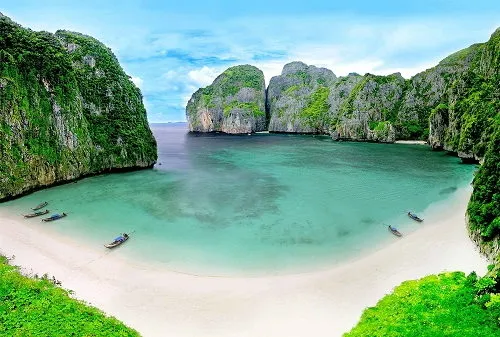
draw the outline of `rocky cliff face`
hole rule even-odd
[[[477,154],[485,149],[472,150],[473,135],[466,136],[462,127],[463,113],[457,110],[456,104],[467,90],[473,85],[470,78],[492,78],[495,71],[491,65],[498,65],[498,50],[493,42],[496,32],[488,43],[473,45],[446,58],[437,65],[406,80],[399,74],[384,76],[350,74],[349,76],[337,78],[331,71],[306,65],[300,62],[293,62],[285,66],[281,75],[271,79],[268,91],[268,110],[270,115],[269,132],[303,132],[330,133],[334,139],[364,140],[386,142],[392,142],[397,139],[428,139],[433,148],[439,148],[458,153],[463,159],[478,158]]]
[[[450,84],[466,69],[463,64],[446,62],[406,80],[398,73],[386,76],[367,74],[363,76],[354,73],[347,76],[338,78],[328,69],[320,69],[321,73],[328,74],[327,79],[321,80],[321,85],[313,81],[318,75],[318,68],[298,62],[294,62],[285,66],[282,74],[271,79],[268,91],[268,108],[270,116],[269,132],[302,132],[329,133],[335,139],[346,139],[367,141],[392,142],[398,139],[428,139],[428,118],[431,110],[446,99],[445,95]],[[322,88],[326,102],[319,105],[316,98],[323,96],[313,95],[318,88]],[[305,109],[315,103],[318,109]]]
[[[210,132],[219,131],[232,134],[248,133],[266,130],[266,111],[265,107],[266,93],[264,77],[262,71],[255,67],[248,65],[243,65],[229,68],[216,78],[210,86],[200,89],[193,94],[187,105],[186,114],[190,131],[201,132]]]
[[[269,132],[316,133],[330,134],[334,139],[345,139],[367,141],[392,142],[398,139],[417,139],[428,140],[433,149],[444,149],[458,154],[465,161],[482,159],[488,141],[487,120],[493,117],[498,110],[498,91],[500,86],[497,78],[499,58],[498,29],[487,43],[473,45],[446,58],[437,65],[406,80],[398,73],[386,76],[352,74],[337,78],[330,70],[307,65],[301,62],[293,62],[284,66],[282,74],[271,79],[267,91],[266,111],[269,119],[268,128]],[[264,123],[264,114],[261,110],[262,97],[255,93],[262,92],[263,77],[258,79],[254,85],[245,83],[244,77],[252,78],[262,74],[255,68],[250,66],[232,67],[216,79],[213,85],[196,92],[188,103],[187,112],[190,130],[203,132],[220,131],[231,133],[251,132],[257,129],[261,130]],[[260,119],[253,118],[251,111],[256,111]],[[236,77],[232,72],[238,68]]]
[[[271,79],[268,91],[268,108],[270,116],[269,132],[329,133],[335,139],[344,139],[392,142],[396,139],[417,138],[425,137],[425,130],[427,126],[427,121],[421,121],[421,114],[413,109],[403,109],[402,104],[406,100],[418,107],[416,100],[412,101],[413,95],[407,93],[411,85],[411,81],[407,81],[398,73],[387,76],[379,76],[368,74],[363,76],[353,73],[348,76],[337,78],[330,70],[306,65],[300,62],[294,62],[285,66],[282,74]]]
[[[355,74],[345,77],[341,77],[334,85],[330,96],[331,106],[331,122],[330,133],[334,139],[342,138],[347,139],[387,142],[393,142],[396,137],[394,126],[395,119],[405,87],[405,79],[398,73],[387,76],[379,76],[368,74],[361,76]]]
[[[473,183],[474,189],[468,208],[469,228],[473,237],[480,246],[482,251],[489,255],[500,266],[500,29],[496,29],[487,43],[474,46],[474,51],[466,50],[456,56],[459,60],[466,55],[470,60],[467,72],[450,86],[448,93],[448,107],[435,114],[448,119],[448,124],[444,123],[445,129],[443,147],[458,153],[463,158],[471,158],[482,159],[483,163],[476,174]]]
[[[488,143],[491,139],[491,135],[495,134],[495,127],[499,123],[500,99],[500,29],[497,29],[488,42],[481,44],[477,44],[456,53],[443,60],[438,67],[443,66],[459,68],[461,72],[456,72],[451,76],[443,73],[442,77],[452,77],[453,81],[448,80],[441,99],[441,103],[433,108],[430,115],[430,143],[433,148],[441,148],[458,154],[458,156],[466,160],[479,160],[484,157]]]
[[[122,69],[111,50],[95,39],[81,34],[63,31],[52,34],[45,32],[36,32],[23,28],[4,16],[0,17],[0,200],[12,197],[40,187],[77,178],[81,176],[117,169],[148,167],[153,165],[156,159],[156,143],[149,128],[141,94]]]
[[[318,68],[314,66],[309,66],[301,62],[293,62],[284,66],[282,74],[271,79],[268,89],[267,100],[267,107],[270,116],[269,131],[276,132],[321,133],[328,131],[328,120],[327,115],[329,108],[328,97],[330,93],[330,86],[335,82],[336,78],[332,71],[324,68]]]

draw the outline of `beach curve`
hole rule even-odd
[[[445,201],[431,205],[424,213],[425,220],[420,229],[387,246],[349,262],[324,270],[308,273],[254,277],[213,277],[184,274],[171,271],[154,264],[137,262],[119,257],[103,247],[91,247],[41,226],[36,222],[25,221],[7,208],[0,209],[0,250],[6,256],[16,255],[13,264],[20,265],[25,272],[52,275],[61,281],[64,287],[75,291],[75,296],[118,318],[147,337],[171,335],[176,336],[304,336],[308,334],[319,336],[340,336],[356,324],[364,308],[373,305],[383,296],[404,280],[419,278],[429,274],[457,270],[484,274],[488,263],[479,253],[467,234],[464,215],[472,189],[468,187],[456,191]]]

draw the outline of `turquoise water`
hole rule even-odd
[[[122,232],[134,231],[132,239],[111,253],[134,258],[151,260],[178,271],[204,274],[239,273],[254,274],[309,270],[344,261],[394,240],[383,224],[393,224],[404,232],[415,231],[420,225],[407,218],[406,211],[423,212],[431,203],[448,198],[454,191],[470,184],[475,166],[460,164],[459,159],[442,152],[432,152],[426,146],[339,142],[333,142],[327,137],[258,134],[250,136],[202,135],[187,135],[184,127],[156,126],[154,132],[159,144],[159,165],[153,170],[94,177],[38,192],[2,205],[21,213],[42,201],[49,201],[51,211],[70,213],[66,219],[45,224],[38,219],[27,220],[34,226],[45,226],[64,235],[72,236],[99,247]]]

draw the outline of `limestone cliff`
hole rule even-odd
[[[305,132],[328,133],[335,139],[343,139],[391,142],[397,139],[428,139],[428,118],[431,110],[444,100],[446,91],[450,84],[458,75],[464,72],[464,66],[446,62],[406,80],[398,73],[386,76],[367,74],[363,76],[353,73],[345,77],[337,77],[330,71],[323,68],[322,72],[328,75],[328,79],[321,82],[321,86],[313,81],[318,68],[298,62],[293,62],[285,66],[282,74],[271,79],[268,91],[268,106],[270,117],[269,132]],[[321,96],[313,95],[318,87],[322,88],[326,102],[318,104],[316,98]],[[315,103],[319,110],[305,109]],[[300,77],[309,80],[300,82]],[[289,79],[295,79],[294,83]]]
[[[270,116],[269,132],[329,133],[335,138],[392,142],[395,138],[394,128],[389,118],[395,114],[405,86],[405,81],[399,73],[384,77],[368,74],[364,76],[356,74],[338,78],[330,70],[306,65],[300,62],[293,62],[284,66],[282,74],[271,79],[268,90],[268,108]]]
[[[330,86],[335,82],[336,78],[332,71],[324,68],[318,68],[314,66],[308,66],[301,62],[293,62],[284,66],[281,76],[273,77],[270,81],[267,94],[267,107],[270,117],[269,130],[273,132],[323,133],[328,131],[329,125],[327,115],[329,107],[328,98],[330,91]]]
[[[462,126],[463,113],[457,110],[456,104],[459,97],[473,85],[470,78],[488,78],[492,81],[494,70],[491,65],[498,65],[498,50],[494,42],[497,31],[488,43],[473,45],[446,58],[436,66],[418,74],[408,80],[403,79],[400,74],[384,76],[350,74],[349,76],[336,78],[331,71],[306,65],[300,62],[293,62],[285,66],[281,75],[272,78],[268,90],[268,108],[270,116],[269,132],[307,132],[330,133],[334,139],[370,140],[374,141],[391,142],[397,139],[428,139],[434,148],[442,148],[454,152],[464,159],[479,158],[484,149],[472,149],[473,135],[467,135]],[[319,74],[327,74],[325,80],[321,80],[321,85],[314,80]],[[327,100],[321,103],[318,98]],[[319,95],[318,88],[323,95]]]
[[[148,126],[146,113],[140,91],[123,71],[111,50],[95,39],[81,34],[58,30],[55,35],[47,32],[35,32],[20,26],[4,16],[0,17],[0,200],[22,194],[34,189],[92,174],[118,169],[148,167],[153,165],[156,159],[156,142]]]
[[[187,103],[186,112],[189,130],[197,132],[210,132],[219,131],[232,134],[248,133],[266,130],[266,113],[265,107],[266,93],[264,77],[262,71],[248,64],[229,68],[216,78],[212,84],[195,92]]]
[[[488,42],[471,46],[452,55],[442,61],[438,67],[444,65],[457,67],[462,70],[459,74],[455,74],[453,81],[449,81],[439,105],[433,107],[430,116],[430,143],[433,148],[441,148],[458,154],[458,156],[466,160],[471,159],[480,160],[485,154],[487,145],[495,131],[496,126],[500,123],[499,113],[500,109],[500,29],[497,29]],[[443,73],[443,77],[449,76]]]
[[[405,79],[397,73],[387,76],[379,76],[368,74],[361,76],[355,74],[345,77],[341,77],[334,85],[330,96],[331,106],[331,122],[330,133],[334,139],[342,138],[347,139],[387,142],[394,142],[396,136],[394,126],[401,98],[405,89]]]
[[[282,74],[271,79],[267,92],[266,109],[269,119],[268,131],[273,132],[316,133],[330,134],[334,139],[343,139],[391,142],[397,139],[427,139],[433,148],[447,150],[458,154],[464,161],[479,160],[483,157],[492,131],[491,126],[499,110],[499,33],[498,28],[488,42],[476,44],[450,55],[434,67],[426,70],[406,80],[398,73],[385,76],[351,74],[345,77],[336,77],[330,70],[307,65],[301,62],[293,62],[284,66]],[[232,67],[216,79],[213,85],[196,92],[188,103],[187,112],[190,129],[194,131],[221,131],[233,133],[245,132],[254,130],[248,101],[249,97],[234,97],[251,86],[242,79],[262,73],[255,68],[250,66]],[[263,113],[255,103],[254,109],[261,117],[259,127],[263,124]],[[247,127],[242,127],[241,118],[242,113],[247,117]],[[235,77],[232,69],[240,69]]]
[[[436,120],[438,113],[449,122],[445,126],[445,132],[443,144],[444,148],[456,152],[463,158],[482,158],[483,163],[476,174],[473,182],[474,190],[468,208],[469,228],[473,237],[480,246],[482,251],[486,253],[500,265],[500,29],[497,29],[486,43],[476,46],[467,72],[451,86],[448,95],[448,109],[442,109],[433,116]],[[470,54],[469,49],[458,55],[459,59]]]

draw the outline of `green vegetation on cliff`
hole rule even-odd
[[[388,139],[391,126],[391,122],[389,121],[383,121],[379,122],[370,122],[369,125],[370,130],[373,131],[374,135],[375,135],[376,139]]]
[[[376,306],[365,310],[359,323],[348,333],[344,334],[344,337],[401,337],[433,337],[438,336],[461,337],[492,337],[500,335],[500,310],[499,295],[489,293],[497,290],[497,281],[490,277],[478,279],[474,273],[468,276],[460,272],[428,276],[419,280],[406,281],[394,289],[393,293],[386,296],[379,301]]]
[[[219,77],[216,81],[220,80],[221,91],[225,97],[227,96],[234,95],[242,88],[251,88],[257,90],[261,90],[263,83],[263,77],[261,73],[258,69],[253,66],[249,65],[243,65],[231,67],[224,71]]]
[[[83,110],[85,118],[92,126],[89,130],[93,144],[99,146],[102,150],[93,159],[92,166],[103,170],[103,163],[107,163],[109,155],[115,159],[113,165],[121,165],[131,161],[138,162],[156,160],[156,144],[148,125],[141,92],[124,72],[112,51],[94,38],[82,34],[65,31],[57,31],[55,35],[69,48],[76,48],[68,54],[74,67],[74,73],[79,86],[79,90],[84,99]]]
[[[489,41],[483,44],[473,46],[474,52],[469,71],[465,73],[462,79],[453,86],[451,94],[455,101],[448,111],[449,117],[453,117],[454,124],[447,129],[445,144],[465,157],[484,158],[484,162],[479,169],[473,181],[474,190],[468,208],[469,226],[474,238],[478,239],[481,249],[500,264],[500,85],[500,28],[492,34]]]
[[[62,31],[56,33],[36,32],[22,27],[4,16],[0,16],[0,148],[2,156],[0,163],[0,199],[20,194],[38,187],[116,168],[135,167],[148,167],[156,161],[156,143],[149,128],[141,94],[121,68],[112,52],[97,40],[81,34]]]
[[[228,117],[232,110],[237,109],[239,109],[243,110],[248,113],[252,116],[257,118],[258,117],[265,116],[265,112],[261,110],[257,104],[253,102],[247,103],[235,101],[234,101],[224,107],[224,117]]]
[[[468,58],[475,53],[481,44],[477,43],[479,44],[474,44],[467,48],[465,48],[454,53],[450,55],[441,61],[440,60],[439,65],[463,65],[467,59]]]
[[[252,65],[241,65],[226,69],[223,73],[218,76],[211,85],[200,89],[193,94],[186,107],[186,114],[190,131],[205,132],[220,131],[228,133],[245,133],[264,130],[266,125],[265,98],[265,84],[263,72]]]
[[[98,337],[129,337],[140,336],[137,332],[127,327],[113,317],[108,317],[98,309],[87,306],[83,302],[70,298],[67,291],[55,286],[53,282],[47,278],[37,279],[28,278],[20,274],[16,267],[10,266],[4,256],[0,256],[0,336],[11,337],[27,337],[31,336],[42,337],[64,336],[85,337],[89,336]]]
[[[328,102],[328,98],[331,90],[327,87],[320,86],[312,93],[309,99],[305,108],[301,112],[300,116],[306,120],[306,123],[315,130],[320,133],[324,133],[328,128],[329,124],[329,117],[328,112],[330,108],[330,103]]]
[[[468,206],[469,226],[472,231],[478,231],[483,238],[485,245],[492,239],[500,237],[500,127],[498,127],[496,133],[492,136],[493,140],[490,143],[484,159],[484,162],[476,174],[473,183],[474,188],[472,196]]]
[[[487,145],[494,134],[500,109],[500,90],[497,82],[500,78],[500,76],[489,78],[476,74],[472,70],[463,77],[463,82],[457,84],[451,88],[452,92],[456,98],[454,104],[450,105],[448,113],[444,112],[448,120],[451,115],[455,124],[453,128],[448,128],[445,137],[445,145],[449,148],[453,149],[457,152],[468,154],[472,154],[476,157],[483,157],[485,153]]]
[[[354,106],[354,102],[357,97],[361,91],[366,85],[370,79],[370,77],[368,73],[360,82],[358,82],[350,92],[346,100],[341,104],[339,111],[339,115],[347,117],[351,117],[353,113],[355,108]]]
[[[500,88],[498,84],[500,80],[500,30],[496,30],[487,42],[473,45],[447,57],[435,68],[439,70],[439,75],[442,79],[442,85],[446,90],[435,107],[431,110],[429,118],[431,126],[437,131],[432,133],[430,138],[432,147],[441,148],[458,153],[460,157],[468,159],[484,157],[486,149],[494,134],[498,124],[500,108]]]
[[[323,134],[328,132],[331,123],[330,112],[332,104],[330,95],[332,86],[337,77],[329,69],[306,65],[302,62],[292,62],[284,65],[281,75],[273,77],[270,81],[267,92],[267,106],[269,117],[269,131],[274,132],[284,132],[317,133]]]

